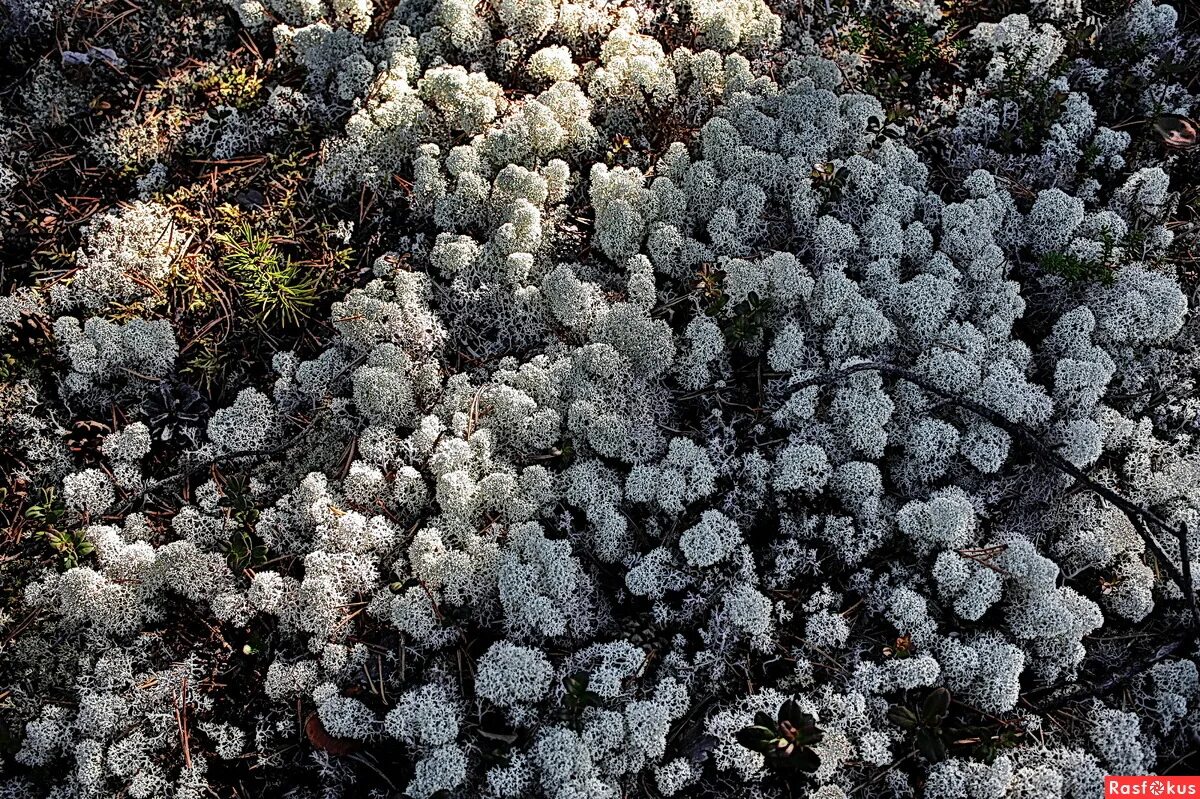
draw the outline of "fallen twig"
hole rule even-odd
[[[1191,579],[1186,525],[1176,529],[1153,512],[1129,500],[1092,478],[1045,443],[1037,433],[1024,425],[1010,420],[998,412],[972,399],[957,396],[932,385],[921,376],[908,369],[884,362],[862,362],[799,382],[792,388],[799,389],[838,382],[856,373],[873,371],[909,382],[957,407],[969,411],[1024,442],[1042,461],[1077,480],[1122,511],[1129,519],[1147,546],[1182,592],[1189,608],[1196,628],[1200,630],[1200,613]],[[1179,539],[1183,572],[1166,554],[1150,528],[1158,529]]]

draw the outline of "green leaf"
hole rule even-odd
[[[930,693],[924,701],[921,711],[921,721],[925,726],[934,727],[938,726],[948,713],[951,697],[950,692],[944,687],[939,687]]]
[[[567,688],[570,693],[576,695],[581,695],[586,692],[590,681],[590,674],[582,670],[576,672],[567,678]]]
[[[788,759],[789,765],[806,772],[814,772],[818,770],[820,766],[820,758],[815,751],[810,748],[797,748]]]
[[[819,728],[811,717],[808,717],[808,721],[796,726],[794,740],[799,745],[808,746],[820,743],[824,737],[824,732]]]
[[[786,721],[798,727],[806,720],[812,722],[812,717],[802,711],[798,703],[793,699],[789,698],[780,705],[777,718],[780,723]]]
[[[764,752],[773,748],[776,735],[776,730],[758,726],[751,726],[739,730],[735,735],[735,739],[743,746],[754,751]]]
[[[917,748],[925,758],[934,763],[939,762],[945,758],[947,753],[945,744],[940,735],[935,731],[922,729],[917,732],[916,739]]]
[[[761,727],[770,728],[774,728],[776,721],[763,711],[757,711],[754,716],[754,724]]]
[[[892,705],[888,711],[887,716],[890,721],[903,729],[910,730],[915,729],[918,725],[919,721],[917,715],[909,708],[899,705]]]
[[[793,700],[789,699],[782,704],[778,712],[779,726],[785,733],[790,741],[799,746],[805,746],[819,743],[823,738],[824,733],[817,725],[814,717],[800,709],[800,705]]]

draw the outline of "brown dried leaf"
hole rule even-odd
[[[318,714],[314,712],[307,717],[304,727],[306,736],[313,746],[335,756],[344,756],[353,752],[359,744],[354,741],[334,737],[327,732]]]

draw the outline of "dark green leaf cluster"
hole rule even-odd
[[[794,700],[789,699],[782,704],[775,719],[761,710],[755,716],[755,724],[738,731],[737,740],[742,746],[765,755],[768,765],[778,768],[792,768],[813,773],[820,767],[820,756],[811,748],[823,740],[824,734],[810,714],[803,712]]]

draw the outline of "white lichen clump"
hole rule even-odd
[[[884,99],[857,92],[877,64],[808,37],[810,9],[750,0],[724,2],[229,0],[225,14],[179,25],[180,48],[240,48],[195,80],[164,76],[152,95],[107,118],[87,102],[140,70],[102,47],[58,53],[14,85],[36,128],[88,118],[87,158],[121,165],[140,197],[91,217],[51,279],[21,280],[0,301],[0,322],[14,349],[0,361],[0,433],[14,442],[0,501],[18,497],[20,557],[0,554],[0,683],[1,797],[380,796],[518,798],[855,796],[1079,799],[1100,795],[1103,774],[1151,774],[1185,757],[1200,728],[1200,687],[1190,635],[1200,561],[1200,403],[1195,398],[1198,334],[1179,256],[1197,235],[1176,191],[1196,151],[1148,146],[1130,120],[1198,111],[1182,69],[1200,55],[1174,8],[1143,0],[1085,30],[1092,3],[1045,0],[954,34],[952,4],[909,0],[851,5],[928,36],[931,53],[961,42],[965,83],[914,112],[931,129],[911,148]],[[236,220],[271,230],[249,271],[288,296],[314,294],[294,320],[247,319],[256,283],[193,237]],[[237,184],[211,225],[199,224],[189,170],[283,168],[303,189]],[[20,127],[0,97],[0,217],[7,221],[33,167],[7,143]],[[40,42],[61,3],[17,2],[0,34]],[[204,328],[191,322],[225,301],[237,310]],[[924,72],[917,92],[941,92],[941,79]],[[312,214],[320,247],[296,230]],[[258,73],[240,66],[250,50],[266,59]]]

